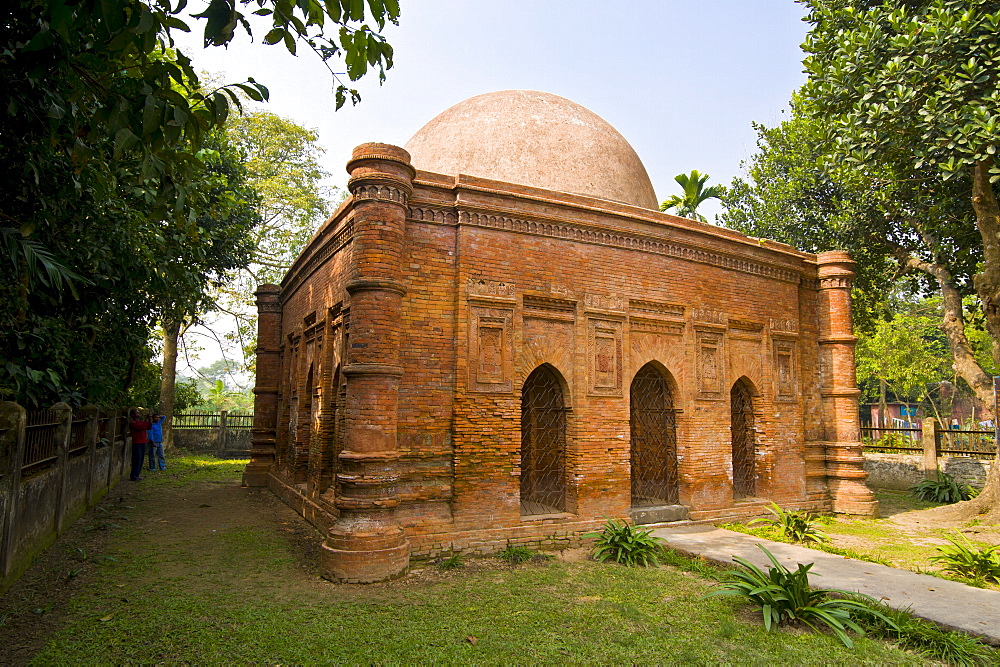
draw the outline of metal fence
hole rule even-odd
[[[253,414],[248,412],[234,412],[222,411],[216,412],[200,411],[174,415],[172,423],[175,445],[186,448],[212,451],[222,457],[244,457],[249,455],[253,421]]]
[[[935,445],[938,455],[961,456],[979,458],[992,458],[997,456],[997,445],[994,430],[966,429],[949,429],[935,428]],[[921,428],[905,428],[874,426],[870,423],[861,425],[860,430],[864,451],[876,453],[919,453],[924,451],[922,442],[923,432]]]

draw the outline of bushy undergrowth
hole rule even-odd
[[[922,481],[910,488],[910,492],[916,497],[922,500],[944,504],[951,504],[968,500],[978,495],[978,491],[970,486],[958,483],[951,475],[939,471],[937,479]]]
[[[734,561],[746,569],[727,571],[721,587],[707,596],[721,595],[738,597],[753,603],[761,608],[766,629],[772,630],[780,625],[796,622],[801,623],[818,632],[821,625],[829,628],[845,646],[852,647],[853,643],[848,630],[864,636],[865,630],[852,619],[852,615],[862,611],[871,616],[882,619],[888,626],[894,624],[891,620],[875,608],[867,607],[857,595],[837,589],[819,589],[810,587],[807,574],[814,564],[799,564],[795,571],[788,570],[763,546],[758,545],[772,563],[766,572],[743,558],[734,557]],[[831,597],[832,593],[845,597]]]
[[[764,523],[775,526],[781,535],[795,542],[824,542],[829,540],[828,536],[820,531],[814,518],[807,512],[801,512],[783,509],[773,502],[767,509],[773,516],[754,519],[749,521],[747,525],[751,525],[759,523]]]
[[[627,523],[609,519],[604,525],[602,531],[585,534],[585,537],[596,538],[597,542],[592,557],[601,562],[611,561],[628,566],[647,566],[660,564],[659,558],[663,551],[662,540],[651,535],[651,530],[639,529]]]

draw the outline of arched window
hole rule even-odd
[[[548,366],[539,366],[526,380],[522,389],[521,408],[521,450],[520,495],[522,514],[540,514],[565,511],[566,486],[565,443],[565,407],[562,387],[555,373]]]
[[[733,480],[733,499],[755,496],[756,492],[756,472],[755,467],[756,447],[753,406],[753,395],[750,385],[745,379],[741,378],[734,385],[731,391],[731,429]]]
[[[676,430],[672,396],[667,379],[653,364],[646,364],[636,375],[632,383],[630,393],[630,429],[631,495],[633,507],[677,504],[678,500],[678,483],[676,449]]]

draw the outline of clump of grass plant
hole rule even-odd
[[[794,542],[824,542],[829,540],[828,536],[819,530],[817,521],[807,512],[801,512],[783,509],[773,502],[767,509],[773,516],[754,519],[748,522],[747,526],[759,523],[764,523],[774,526],[782,536]]]
[[[596,538],[597,542],[593,554],[594,559],[600,562],[611,561],[631,567],[638,566],[647,567],[651,565],[659,566],[663,548],[661,540],[651,535],[651,530],[638,529],[630,524],[609,519],[604,525],[602,531],[585,534],[585,537]]]
[[[452,553],[450,556],[444,557],[437,560],[435,564],[438,569],[445,570],[452,570],[461,568],[465,566],[464,560],[460,554]]]
[[[529,548],[522,545],[513,545],[508,542],[505,548],[497,553],[497,557],[511,565],[518,565],[533,560],[537,554]]]
[[[943,565],[944,571],[952,573],[960,577],[966,578],[978,583],[989,581],[1000,583],[1000,545],[975,546],[966,536],[958,533],[956,537],[947,537],[952,546],[942,546],[937,548],[938,554],[930,557],[930,561]]]
[[[951,475],[939,471],[936,479],[923,480],[910,488],[911,494],[921,500],[944,504],[951,504],[968,500],[978,495],[978,491],[970,486],[958,483]]]
[[[890,641],[902,649],[912,651],[932,660],[951,665],[968,665],[995,664],[999,661],[995,650],[991,649],[973,637],[961,632],[945,630],[931,622],[913,617],[908,611],[895,609],[880,601],[869,599],[860,600],[866,609],[857,611],[854,620],[864,628],[869,636]]]
[[[759,606],[763,613],[765,628],[770,631],[781,625],[799,622],[818,632],[820,626],[826,626],[847,647],[854,647],[848,630],[864,636],[865,630],[852,619],[852,614],[862,612],[881,619],[890,627],[894,622],[875,608],[866,606],[863,601],[867,597],[836,589],[820,589],[810,587],[807,574],[814,564],[799,564],[795,571],[788,570],[763,546],[758,545],[772,563],[766,572],[743,558],[734,557],[734,561],[745,569],[728,571],[720,588],[710,593],[705,597],[719,595],[738,597]],[[830,597],[834,594],[844,597]]]

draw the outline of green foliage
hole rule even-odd
[[[974,638],[964,633],[944,630],[932,622],[916,618],[904,610],[893,609],[883,602],[869,599],[861,601],[867,609],[856,612],[854,619],[870,636],[889,640],[901,648],[949,665],[969,666],[996,663],[996,657],[993,651]]]
[[[497,557],[511,565],[518,565],[533,560],[538,554],[529,548],[522,545],[513,545],[508,542],[504,549],[497,553]]]
[[[222,310],[236,319],[237,329],[226,337],[238,345],[252,366],[256,344],[256,324],[255,291],[260,284],[280,282],[300,252],[336,206],[339,190],[321,184],[329,174],[319,165],[324,149],[319,144],[316,132],[269,112],[258,110],[229,119],[226,128],[227,135],[245,156],[249,184],[258,195],[257,208],[261,221],[248,238],[253,251],[249,265],[230,272],[228,281],[218,289],[216,300]]]
[[[185,2],[126,0],[13,0],[5,5],[0,45],[0,255],[0,394],[31,406],[55,401],[125,403],[136,365],[145,362],[150,328],[159,316],[193,312],[207,297],[209,285],[247,261],[246,233],[257,224],[252,194],[246,191],[243,158],[219,131],[243,95],[262,102],[268,89],[253,80],[204,91],[189,57],[173,49],[172,32],[190,30],[181,18]],[[291,53],[302,42],[326,61],[342,58],[352,82],[374,67],[382,75],[392,63],[391,47],[365,24],[366,13],[381,27],[399,16],[396,0],[333,0],[324,4],[262,0],[254,14],[269,17],[272,27],[264,43],[282,43]],[[238,27],[250,29],[236,2],[215,0],[196,19],[204,23],[206,43],[228,44]],[[336,93],[338,106],[358,94],[341,84]]]
[[[708,594],[734,596],[751,602],[762,609],[765,627],[769,630],[790,622],[801,622],[817,632],[819,626],[827,626],[846,647],[853,647],[853,642],[848,634],[848,629],[863,636],[866,632],[852,618],[852,614],[862,610],[871,615],[882,615],[878,612],[865,606],[854,593],[854,599],[844,597],[832,598],[829,594],[852,595],[848,592],[834,589],[813,589],[808,583],[808,573],[814,564],[798,564],[797,570],[793,572],[784,567],[768,550],[760,546],[773,565],[766,573],[745,559],[734,557],[735,561],[745,569],[726,572],[727,578],[720,589]],[[882,614],[886,624],[891,624],[890,620]]]
[[[871,333],[860,335],[857,350],[857,374],[859,386],[863,387],[867,398],[874,399],[879,395],[880,381],[884,381],[897,400],[920,401],[926,398],[931,385],[953,377],[950,352],[940,328],[941,314],[939,309],[934,309],[934,303],[925,303],[929,307],[925,309],[915,307],[878,322]]]
[[[174,406],[174,411],[180,413],[192,408],[203,400],[198,389],[196,380],[188,378],[179,380],[175,385]]]
[[[675,177],[675,181],[682,187],[683,195],[672,195],[661,203],[660,210],[665,211],[675,208],[675,214],[679,216],[706,222],[705,218],[697,212],[697,208],[706,200],[714,198],[721,198],[725,192],[725,188],[721,186],[711,186],[706,188],[705,184],[709,177],[709,174],[700,174],[696,169],[689,174],[680,174]]]
[[[930,164],[948,178],[985,159],[991,163],[1000,143],[1000,81],[992,74],[1000,69],[1000,12],[993,0],[926,0],[904,3],[873,3],[866,0],[844,1],[806,0],[812,29],[802,48],[809,54],[803,62],[810,79],[805,92],[816,104],[816,114],[822,114],[848,156],[861,162],[897,160],[909,162],[918,168]],[[991,168],[995,180],[1000,174],[995,166]]]
[[[438,569],[445,570],[450,570],[459,569],[465,566],[464,560],[460,554],[454,553],[449,556],[437,560],[435,564]]]
[[[748,522],[748,526],[758,523],[766,523],[777,527],[783,536],[795,542],[819,542],[829,540],[828,536],[819,530],[816,522],[808,512],[800,512],[789,510],[785,510],[773,502],[768,509],[773,516],[754,519]]]
[[[944,570],[977,582],[990,581],[1000,584],[1000,545],[987,545],[980,547],[975,546],[967,537],[959,533],[957,537],[948,537],[951,546],[937,547],[939,554],[931,557],[930,561],[943,565]]]
[[[584,537],[595,538],[596,542],[593,557],[600,562],[612,561],[629,567],[640,566],[647,567],[651,565],[659,566],[659,557],[663,550],[662,540],[652,536],[650,530],[638,529],[630,524],[609,519],[600,532],[587,533]]]
[[[910,488],[910,492],[917,498],[921,500],[944,504],[950,504],[968,500],[976,495],[976,491],[970,486],[958,483],[951,475],[939,471],[936,479],[923,480]]]

